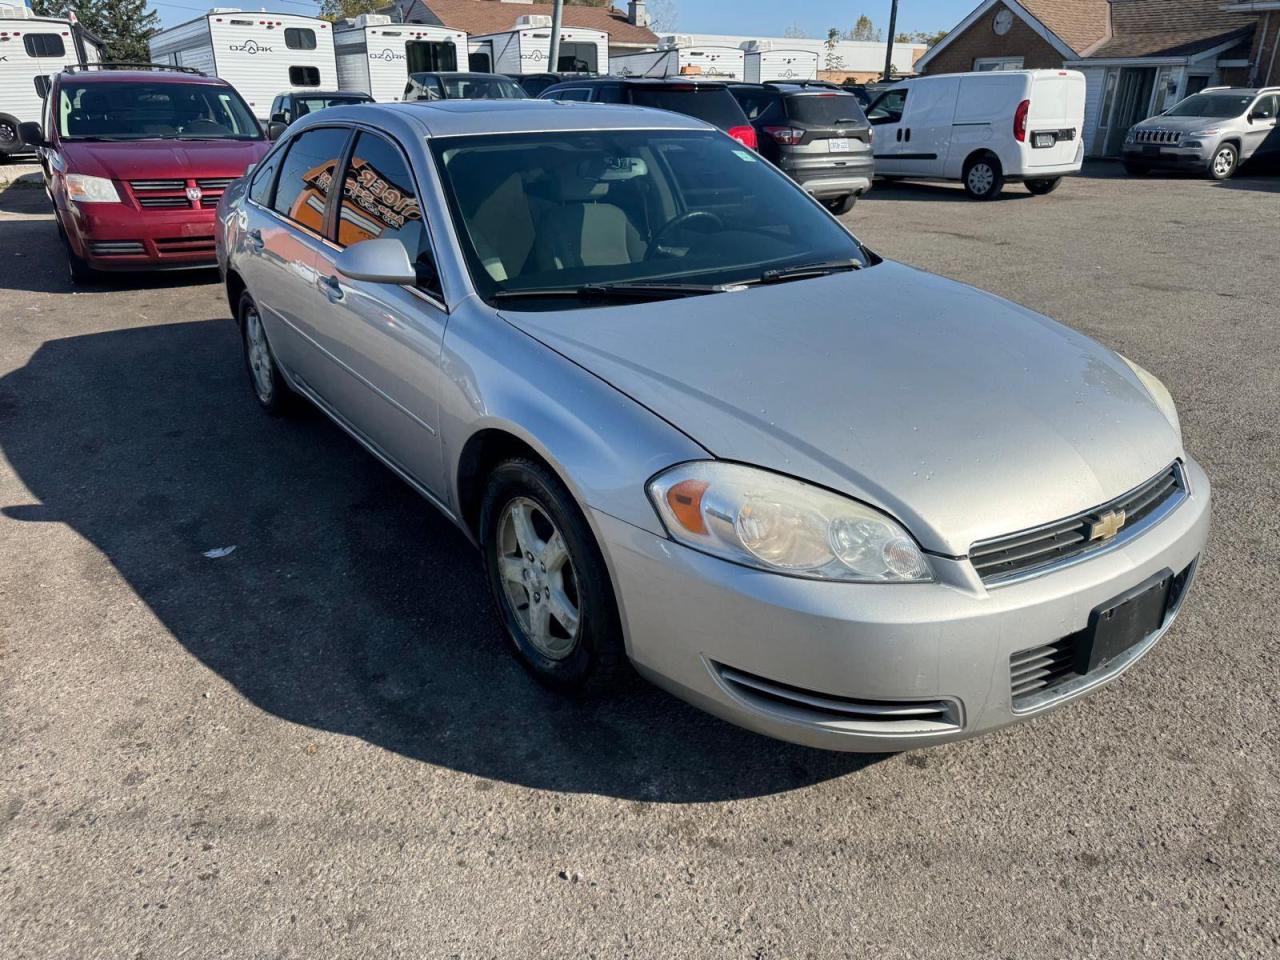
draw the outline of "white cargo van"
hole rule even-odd
[[[532,15],[519,17],[512,30],[494,34],[474,36],[470,39],[470,70],[516,75],[546,73],[565,73],[606,74],[611,72],[607,32],[568,27],[562,28],[558,64],[550,65],[551,17]]]
[[[773,81],[805,81],[818,79],[819,57],[816,52],[775,46],[772,41],[750,41],[745,47],[744,78],[747,83],[765,83]]]
[[[214,8],[206,15],[156,33],[149,40],[153,63],[189,67],[227,81],[238,91],[260,120],[266,121],[275,97],[284,92],[315,90],[334,91],[338,89],[332,25],[327,21],[301,15],[244,11],[234,8]]]
[[[379,102],[394,102],[402,99],[409,74],[424,72],[451,72],[466,68],[468,53],[468,39],[465,32],[422,24],[393,23],[389,16],[366,14],[336,24],[334,30],[338,83],[340,90],[364,92]]]
[[[0,5],[0,158],[16,153],[31,152],[32,148],[24,145],[19,135],[19,124],[40,120],[50,76],[69,66],[100,62],[101,54],[97,41],[68,19],[39,17],[25,6]]]
[[[939,75],[909,79],[885,91],[866,110],[875,131],[875,170],[879,177],[959,180],[974,199],[990,200],[999,195],[1004,183],[1022,181],[1033,194],[1048,194],[1058,187],[1062,177],[1080,172],[1084,155],[1083,130],[1086,83],[1083,73],[1063,70],[1028,70]]]
[[[676,35],[663,38],[657,50],[613,57],[613,74],[625,77],[658,78],[673,76],[694,77],[727,81],[742,81],[745,76],[745,52],[741,47],[694,44],[688,36]]]

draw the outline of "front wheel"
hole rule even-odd
[[[857,201],[857,195],[850,194],[845,196],[832,199],[827,199],[822,201],[823,205],[835,216],[842,216],[852,211]]]
[[[971,160],[964,172],[964,187],[970,198],[982,201],[990,201],[999,196],[1003,187],[1004,177],[998,160],[988,155]]]
[[[252,388],[260,406],[272,416],[278,416],[290,411],[293,405],[294,395],[280,373],[268,341],[259,310],[252,296],[246,291],[241,296],[238,317],[242,335],[245,362]]]
[[[75,253],[68,239],[59,226],[59,231],[62,235],[66,260],[71,281],[74,286],[82,286],[94,283],[99,277],[98,273],[81,257]]]
[[[1039,196],[1047,195],[1055,191],[1061,184],[1063,178],[1050,178],[1046,179],[1028,179],[1023,182],[1029,192],[1034,195]]]
[[[567,693],[613,680],[625,658],[618,610],[603,557],[584,518],[565,486],[543,464],[519,457],[502,463],[491,474],[481,507],[480,530],[487,575],[506,631],[522,663],[543,683]]]
[[[1235,146],[1228,143],[1220,146],[1215,152],[1208,169],[1208,174],[1211,179],[1218,181],[1224,181],[1230,179],[1236,171],[1239,160],[1239,153]]]

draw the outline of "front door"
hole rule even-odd
[[[316,316],[319,337],[339,373],[340,385],[330,402],[340,416],[383,455],[422,486],[438,495],[444,491],[438,405],[442,344],[448,315],[434,267],[429,234],[423,219],[420,195],[404,150],[385,135],[360,130],[342,178],[342,200],[336,228],[336,246],[326,248],[317,259],[316,287],[322,304]],[[420,282],[413,287],[353,280],[339,273],[336,263],[339,250],[373,238],[398,240],[420,271]]]
[[[1248,114],[1243,139],[1245,145],[1241,155],[1244,160],[1256,156],[1260,158],[1275,154],[1280,147],[1277,141],[1280,137],[1280,130],[1277,126],[1277,109],[1280,104],[1280,95],[1269,94],[1261,97],[1252,105]]]
[[[1103,148],[1103,156],[1114,157],[1121,155],[1126,134],[1131,127],[1149,116],[1156,75],[1156,68],[1122,68],[1119,74],[1109,126]]]
[[[873,126],[875,135],[874,154],[877,174],[894,175],[905,175],[899,156],[909,144],[904,141],[904,119],[906,114],[909,91],[905,86],[884,92],[867,109],[867,117]]]

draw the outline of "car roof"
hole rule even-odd
[[[628,77],[609,75],[596,77],[584,77],[563,81],[567,84],[579,85],[584,83],[593,84],[606,83],[642,87],[682,86],[686,87],[693,86],[705,87],[709,89],[718,88],[728,88],[728,84],[718,80],[708,80],[696,77]]]
[[[301,98],[328,97],[336,97],[340,96],[345,97],[372,99],[369,94],[359,91],[327,90],[298,90],[288,91],[285,95]]]
[[[451,100],[364,104],[333,107],[303,119],[298,128],[338,121],[379,124],[380,120],[397,125],[407,121],[420,127],[427,136],[440,137],[512,133],[596,131],[600,130],[673,129],[704,130],[715,129],[712,125],[692,117],[667,111],[623,105],[577,103],[532,99]]]
[[[94,83],[127,81],[157,83],[191,83],[215,86],[231,86],[228,82],[220,78],[209,76],[205,74],[180,71],[150,70],[108,69],[110,70],[85,70],[63,71],[60,76],[73,78],[77,83],[82,82]]]

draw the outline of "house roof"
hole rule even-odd
[[[1256,26],[1257,14],[1223,12],[1221,0],[1112,0],[1112,37],[1089,54],[1090,58],[1123,58],[1165,56],[1186,56],[1217,47],[1232,40],[1251,36]]]
[[[466,32],[470,35],[482,35],[502,32],[512,29],[517,19],[523,16],[552,16],[553,5],[549,3],[504,2],[500,0],[413,0],[412,10],[407,2],[393,5],[402,8],[407,18],[414,17],[425,7],[441,25]],[[610,6],[590,6],[567,3],[563,8],[563,26],[597,30],[609,34],[611,44],[657,46],[658,38],[650,29],[630,24],[625,13]]]
[[[1109,0],[1021,0],[1021,6],[1079,54],[1083,54],[1091,47],[1108,36]]]

